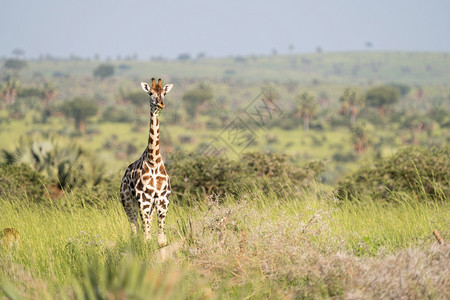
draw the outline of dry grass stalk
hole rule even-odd
[[[433,234],[436,238],[439,244],[443,245],[444,244],[444,240],[443,239],[438,231],[439,230],[435,230],[434,229]]]

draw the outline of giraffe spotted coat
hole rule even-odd
[[[132,232],[136,235],[138,228],[138,224],[137,215],[140,214],[142,220],[145,237],[148,241],[151,237],[151,225],[154,213],[157,212],[158,228],[158,244],[162,247],[168,243],[164,232],[165,222],[169,205],[169,197],[171,192],[170,179],[165,168],[159,149],[159,113],[164,107],[164,97],[172,87],[171,83],[162,87],[160,78],[157,85],[152,78],[152,87],[145,83],[141,83],[142,87],[150,96],[150,127],[148,145],[139,159],[129,165],[123,177],[120,190],[121,201],[131,225]]]

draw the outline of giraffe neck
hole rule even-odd
[[[150,164],[150,165],[155,166],[159,165],[161,163],[162,159],[159,148],[159,120],[157,112],[153,110],[151,110],[150,121],[150,126],[148,143],[147,152],[146,158]]]

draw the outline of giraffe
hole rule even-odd
[[[166,246],[167,240],[164,232],[165,220],[167,214],[169,202],[169,196],[171,192],[170,180],[163,163],[159,148],[159,113],[164,107],[164,97],[172,88],[174,84],[167,84],[163,87],[159,78],[157,83],[153,77],[151,87],[147,83],[141,82],[142,89],[150,95],[150,128],[149,132],[148,145],[139,159],[129,165],[122,179],[120,190],[121,201],[130,222],[132,233],[136,235],[138,228],[137,214],[140,213],[143,225],[145,240],[151,240],[151,225],[154,213],[157,212],[158,228],[158,243],[160,247]]]

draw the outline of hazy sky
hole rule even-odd
[[[374,50],[439,51],[450,51],[450,0],[304,0],[293,1],[276,0],[272,1],[240,0],[215,1],[211,0],[168,1],[82,0],[0,0],[0,56],[10,56],[14,48],[23,49],[27,57],[37,57],[42,54],[66,57],[72,54],[87,57],[99,54],[101,58],[123,56],[137,54],[140,59],[147,59],[153,56],[176,57],[181,53],[189,53],[194,57],[202,51],[209,56],[218,56],[260,54],[270,54],[274,48],[280,53],[288,53],[289,45],[293,45],[295,52],[314,52],[319,45],[325,52],[340,51],[354,51],[367,49],[366,42],[371,42]]]

